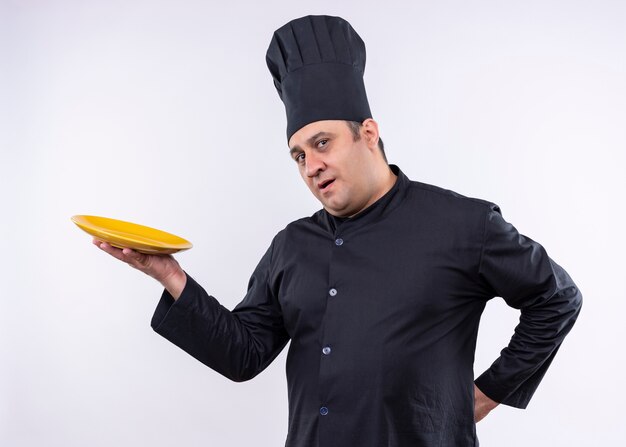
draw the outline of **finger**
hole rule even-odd
[[[101,249],[112,256],[119,260],[126,262],[126,261],[123,256],[122,250],[114,247],[109,244],[106,242],[100,242],[99,247]]]
[[[122,249],[122,255],[123,255],[125,259],[134,261],[140,263],[144,262],[145,255],[134,250],[129,248],[126,248]]]
[[[124,256],[124,260],[132,266],[142,270],[146,267],[148,267],[149,261],[149,255],[141,253],[132,249],[128,248],[124,248],[122,251],[122,256]]]
[[[97,247],[102,249],[101,245],[105,243],[104,241],[96,238],[93,238],[92,241],[93,244],[97,246]],[[109,245],[110,247],[110,244],[106,244]]]

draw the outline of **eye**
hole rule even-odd
[[[322,139],[317,142],[317,146],[318,148],[322,148],[326,146],[328,142],[328,139]]]
[[[301,164],[304,162],[305,156],[304,152],[301,152],[296,155],[295,155],[294,159],[297,163]]]

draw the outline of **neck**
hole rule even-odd
[[[368,206],[375,202],[385,195],[394,185],[397,179],[397,177],[393,172],[386,162],[384,166],[379,172],[376,183],[380,186],[376,189],[378,189],[378,193],[376,194],[368,205]]]
[[[349,216],[337,216],[340,217],[348,217],[352,218],[373,204],[391,190],[397,180],[397,176],[393,172],[389,166],[385,163],[384,167],[378,171],[374,179],[374,183],[379,186],[376,189],[377,193],[373,195],[366,205],[357,212]]]

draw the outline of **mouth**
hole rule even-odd
[[[336,179],[331,179],[318,183],[318,188],[323,191],[324,190],[330,186],[335,180]]]

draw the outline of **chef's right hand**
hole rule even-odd
[[[183,290],[186,283],[186,274],[172,255],[159,255],[143,254],[129,248],[120,249],[112,246],[106,242],[93,238],[93,244],[117,259],[122,261],[152,277],[161,283],[175,299],[179,298]]]

